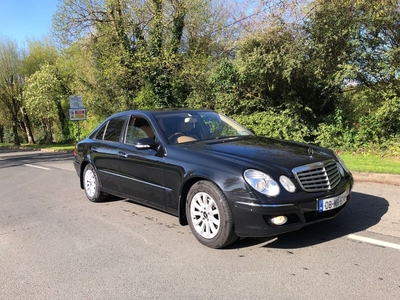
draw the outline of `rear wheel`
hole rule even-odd
[[[200,181],[192,186],[188,194],[186,206],[186,213],[191,230],[199,242],[211,248],[221,248],[227,246],[237,240],[237,237],[234,230],[232,214],[225,196],[216,185],[208,181]]]
[[[83,174],[83,184],[85,193],[88,199],[93,202],[100,202],[105,200],[106,198],[106,194],[100,191],[100,185],[97,173],[93,166],[91,164],[87,164],[85,168]]]

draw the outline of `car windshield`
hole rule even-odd
[[[237,137],[247,135],[253,135],[250,131],[226,116],[212,111],[195,111],[185,112],[180,111],[167,114],[160,114],[156,116],[157,121],[164,134],[171,144],[199,141],[212,140]]]

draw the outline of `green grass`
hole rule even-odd
[[[73,151],[74,149],[75,144],[39,144],[41,145],[35,144],[20,144],[22,145],[18,148],[26,149],[30,149],[35,150],[44,149],[58,151]],[[0,148],[5,147],[14,147],[12,143],[2,143],[1,145],[0,143]]]
[[[372,173],[400,174],[400,156],[396,155],[385,156],[381,156],[376,154],[366,153],[341,153],[340,156],[344,161],[349,169],[353,171]]]

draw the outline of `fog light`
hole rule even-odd
[[[270,219],[270,222],[275,225],[284,225],[287,221],[287,217],[285,216],[276,216],[278,217],[274,217]]]

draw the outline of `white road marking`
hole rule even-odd
[[[396,249],[400,250],[400,244],[397,244],[383,241],[375,239],[369,238],[364,237],[355,235],[353,234],[348,235],[348,238],[359,241],[376,245],[384,247],[387,247]]]
[[[29,164],[23,164],[26,166],[40,169],[47,170],[52,170],[49,168],[38,166],[33,165]]]

